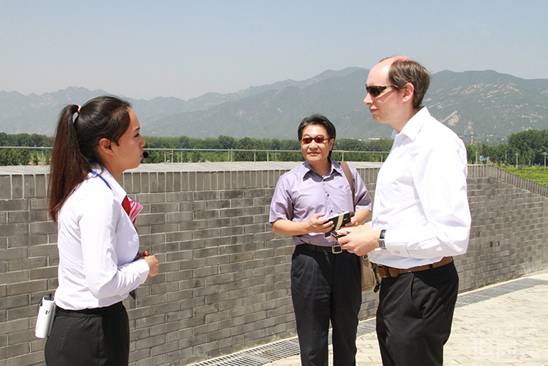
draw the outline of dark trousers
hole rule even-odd
[[[93,309],[81,311],[69,311],[57,308],[55,317],[50,335],[47,340],[45,348],[45,358],[47,366],[127,366],[129,353],[129,329],[127,313],[121,302],[108,307],[99,309]]]
[[[321,248],[305,244],[296,246],[292,259],[291,276],[291,290],[298,335],[302,365],[324,366],[328,364],[328,334],[330,320],[332,325],[332,340],[335,366],[346,366],[355,365],[357,324],[362,297],[361,290],[360,258],[351,253],[332,254],[329,248]]]
[[[384,366],[426,366],[443,365],[443,347],[450,335],[452,321],[458,290],[458,276],[453,262],[443,267],[420,272],[406,273],[396,278],[386,278],[382,280],[376,320],[377,333],[382,359]]]

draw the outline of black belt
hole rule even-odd
[[[300,248],[316,251],[327,252],[333,254],[340,254],[342,251],[341,247],[338,244],[334,246],[324,246],[309,244],[307,243],[297,244],[297,248],[302,247]]]
[[[84,314],[85,315],[104,315],[122,310],[123,308],[123,302],[119,302],[112,305],[105,307],[93,308],[89,308],[78,310],[70,310],[64,309],[56,305],[56,312],[61,314],[70,315]]]

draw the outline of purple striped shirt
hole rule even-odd
[[[269,221],[273,223],[278,220],[289,220],[297,222],[305,221],[315,213],[321,213],[327,218],[348,211],[353,211],[352,191],[349,184],[339,163],[333,160],[330,174],[323,177],[312,170],[307,161],[280,176],[275,189],[271,203]],[[354,168],[349,167],[354,179],[356,198],[356,210],[371,209],[371,198],[361,177]],[[321,233],[312,233],[293,237],[294,244],[306,243],[324,246],[332,246],[332,239]]]

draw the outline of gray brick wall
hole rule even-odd
[[[124,175],[122,183],[145,207],[137,222],[143,249],[148,248],[158,255],[162,266],[160,276],[137,290],[137,300],[128,299],[125,303],[130,316],[132,365],[182,365],[294,335],[294,323],[289,287],[290,258],[292,251],[290,240],[272,235],[268,222],[268,208],[276,179],[293,164],[228,164],[146,165],[138,170]],[[46,172],[38,168],[3,173],[0,167],[0,366],[43,364],[43,341],[33,338],[38,299],[56,289],[58,255],[56,245],[56,226],[47,219]],[[462,291],[513,278],[548,267],[548,248],[545,244],[548,231],[548,198],[523,188],[523,184],[488,169],[471,167],[469,181],[469,199],[472,211],[473,225],[468,254],[456,259],[460,274]],[[378,168],[356,163],[370,190],[374,190]],[[373,316],[376,303],[376,294],[368,293],[364,295],[361,317]]]

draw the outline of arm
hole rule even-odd
[[[114,200],[110,191],[98,190],[96,197],[91,197],[79,222],[81,235],[81,241],[84,271],[89,290],[98,298],[104,298],[123,295],[136,288],[145,281],[149,272],[149,266],[143,258],[119,267],[115,247],[117,243],[116,228],[121,211],[118,203]]]
[[[315,213],[311,218],[305,221],[299,222],[295,222],[285,219],[280,219],[276,221],[272,224],[272,231],[277,234],[289,236],[297,236],[306,234],[314,232],[315,233],[325,233],[330,231],[333,226],[333,222],[327,222],[327,218],[323,217],[321,213]]]
[[[350,226],[354,226],[363,224],[366,222],[370,215],[370,210],[368,209],[364,209],[360,210],[357,210],[351,220]]]
[[[333,225],[333,222],[327,222],[327,218],[322,217],[322,213],[316,213],[306,220],[302,221],[293,221],[294,209],[293,202],[287,180],[288,175],[282,175],[278,181],[271,202],[269,220],[272,224],[272,231],[277,234],[289,236],[297,236],[315,232],[325,233],[330,231]]]
[[[350,226],[354,226],[363,224],[369,219],[371,211],[371,206],[372,202],[370,193],[369,193],[363,180],[359,174],[358,174],[357,170],[352,167],[350,168],[354,179],[356,202],[355,214],[352,218]]]

